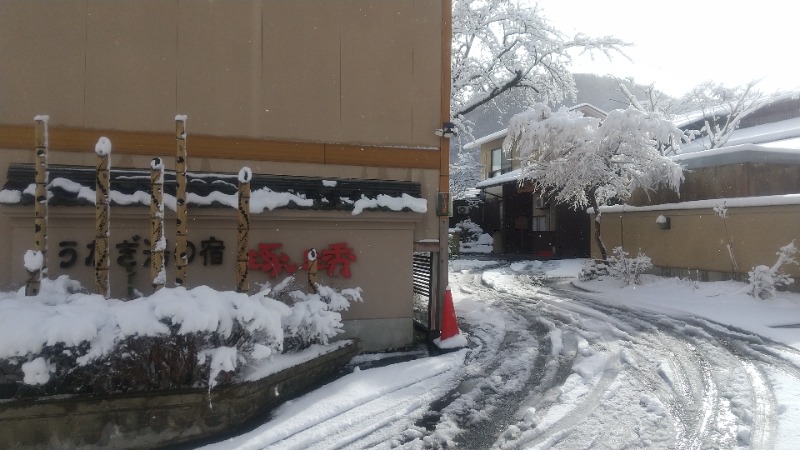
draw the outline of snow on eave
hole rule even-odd
[[[484,144],[492,141],[506,136],[508,132],[508,127],[503,129],[495,132],[485,136],[477,139],[465,145],[464,144],[464,149],[470,149],[474,148],[479,147]]]
[[[482,189],[512,182],[518,182],[522,174],[522,169],[516,169],[511,171],[492,178],[487,179],[480,182],[476,185],[476,188]]]
[[[645,206],[636,206],[624,205],[606,206],[600,207],[601,214],[614,213],[661,211],[691,210],[702,209],[711,209],[724,203],[727,208],[752,207],[777,206],[788,205],[800,205],[800,194],[786,194],[782,195],[751,197],[743,197],[710,199]],[[592,213],[591,208],[586,211]],[[712,210],[710,214],[716,214]]]
[[[584,109],[590,109],[599,114],[604,118],[609,114],[605,111],[589,103],[582,103],[567,108],[568,110],[573,111]]]

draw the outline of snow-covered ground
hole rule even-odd
[[[764,301],[744,294],[744,284],[732,282],[709,283],[644,276],[640,286],[623,286],[614,281],[574,282],[583,261],[476,261],[462,260],[451,261],[450,283],[460,324],[470,346],[456,352],[362,370],[363,363],[392,355],[363,356],[351,363],[352,373],[278,409],[269,422],[246,434],[209,446],[222,449],[245,448],[486,448],[797,448],[800,432],[800,295],[783,293]]]

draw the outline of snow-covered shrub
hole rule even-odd
[[[232,382],[242,366],[284,351],[288,342],[294,351],[318,342],[324,344],[342,331],[340,311],[348,309],[351,301],[362,301],[360,288],[337,290],[319,284],[319,294],[304,294],[298,290],[288,291],[293,278],[253,295],[217,291],[205,286],[194,288],[163,288],[150,296],[124,301],[81,293],[80,283],[63,276],[55,280],[43,279],[40,295],[26,297],[24,288],[16,292],[0,292],[0,398],[77,393],[100,395],[115,393],[191,387],[202,388]]]
[[[339,291],[319,283],[317,294],[295,290],[289,293],[293,301],[290,315],[284,318],[283,324],[286,335],[286,351],[306,348],[313,344],[319,343],[325,345],[332,338],[343,331],[340,312],[349,309],[350,303],[363,301],[361,295],[361,288],[344,289]]]
[[[204,286],[188,290],[184,288],[162,289],[150,296],[125,302],[96,295],[81,294],[78,283],[64,276],[54,280],[43,279],[40,295],[25,298],[24,290],[14,293],[0,293],[0,388],[4,396],[20,397],[72,393],[102,394],[172,388],[213,386],[219,382],[229,380],[242,363],[263,357],[273,351],[281,351],[284,337],[282,319],[292,313],[288,306],[260,295],[251,296],[230,292],[219,292]],[[227,347],[229,357],[235,351],[235,358],[220,358]]]
[[[465,219],[456,224],[456,228],[460,228],[461,232],[460,238],[461,242],[476,242],[479,238],[484,232],[480,226],[469,219]]]
[[[777,287],[786,286],[793,283],[795,281],[780,269],[787,264],[797,264],[795,257],[797,250],[793,240],[777,252],[778,258],[775,264],[771,267],[764,265],[755,266],[748,273],[748,281],[750,285],[749,293],[760,298],[767,298],[774,295]]]
[[[615,247],[613,250],[613,256],[609,256],[608,261],[608,272],[610,276],[621,280],[630,285],[639,283],[640,274],[653,267],[651,258],[640,252],[635,258],[630,258],[627,252],[624,251],[622,247]]]
[[[588,281],[600,279],[604,276],[609,275],[608,264],[602,261],[589,260],[585,262],[581,271],[578,275],[578,279],[581,281]]]

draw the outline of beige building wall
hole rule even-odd
[[[447,142],[433,133],[448,116],[449,44],[447,1],[415,0],[255,0],[227,1],[187,0],[77,0],[66,2],[39,0],[0,0],[0,182],[5,182],[9,164],[33,164],[33,116],[50,115],[50,165],[95,166],[94,144],[100,136],[110,136],[113,147],[111,162],[113,168],[146,168],[154,155],[164,157],[167,171],[174,169],[174,119],[177,113],[187,115],[189,170],[195,172],[235,173],[247,165],[257,174],[266,174],[409,181],[420,183],[428,214],[367,211],[355,217],[345,212],[277,211],[256,216],[253,242],[276,238],[294,254],[311,245],[323,246],[345,239],[359,254],[353,278],[330,280],[339,287],[362,286],[366,302],[346,314],[348,333],[369,337],[375,348],[405,345],[411,341],[411,257],[415,241],[440,238],[440,220],[435,213],[437,191],[447,184]],[[9,231],[10,238],[0,254],[0,289],[24,283],[21,257],[33,244],[33,208],[0,205],[0,227]],[[80,208],[52,208],[50,219],[50,277],[66,273],[59,265],[57,243],[74,236],[83,247],[91,237],[93,212]],[[224,236],[232,248],[235,220],[230,211],[190,208],[189,240],[200,234]],[[147,236],[145,208],[112,208],[111,237]],[[233,286],[233,276],[195,266],[189,284],[217,282],[222,289]],[[119,267],[111,274],[115,297],[125,288],[124,274]],[[73,274],[88,287],[91,279],[83,267]]]
[[[687,275],[696,270],[722,275],[734,272],[727,248],[728,240],[732,242],[733,252],[738,268],[736,275],[744,278],[754,265],[773,265],[777,259],[776,251],[793,240],[800,243],[800,211],[796,205],[745,207],[728,208],[728,217],[724,221],[711,209],[683,209],[658,211],[602,212],[601,234],[610,254],[614,247],[620,246],[632,256],[641,251],[651,258],[655,266],[676,271],[688,270]],[[660,214],[670,218],[671,228],[663,231],[656,223],[656,219]],[[800,266],[790,264],[783,269],[794,277],[800,276]],[[592,257],[600,258],[597,246],[593,241]]]
[[[36,114],[50,114],[51,126],[158,132],[170,132],[175,114],[188,114],[190,131],[196,134],[246,137],[287,141],[315,141],[438,149],[439,140],[432,132],[440,126],[442,31],[442,4],[436,1],[412,0],[377,2],[371,0],[215,1],[140,0],[130,1],[77,0],[68,2],[2,0],[0,10],[0,125],[28,125]]]

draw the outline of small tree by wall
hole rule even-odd
[[[538,104],[512,118],[503,151],[510,152],[518,146],[523,174],[520,181],[530,180],[536,190],[553,197],[556,202],[568,204],[577,209],[591,207],[595,216],[595,237],[603,260],[609,257],[600,232],[600,207],[610,202],[627,200],[638,187],[649,191],[663,185],[677,192],[683,179],[682,168],[659,152],[659,144],[670,143],[674,146],[682,140],[684,134],[672,124],[656,116],[633,108],[611,111],[602,123],[596,118],[586,117],[581,113],[563,108],[555,112],[543,104]]]

